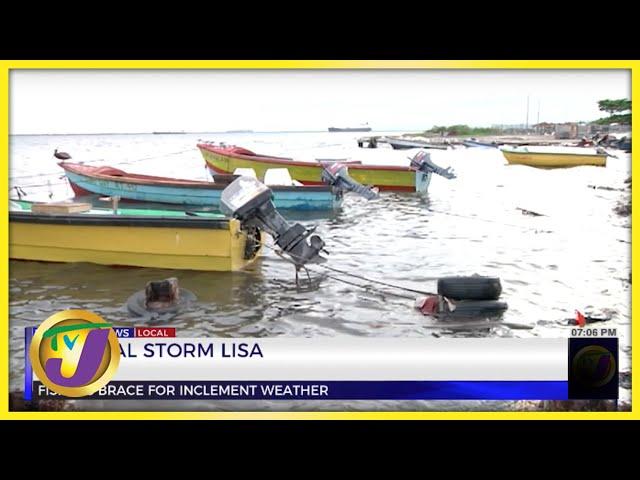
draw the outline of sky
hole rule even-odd
[[[277,70],[13,70],[10,75],[10,134],[101,133],[128,133],[164,131],[211,132],[234,130],[281,131],[325,130],[330,126],[359,126],[366,123],[374,130],[422,131],[437,125],[467,124],[474,126],[490,126],[494,124],[524,124],[527,120],[527,97],[529,97],[529,123],[591,120],[607,115],[596,107],[600,99],[630,98],[630,72],[624,70]]]

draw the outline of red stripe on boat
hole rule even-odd
[[[86,196],[89,195],[93,195],[93,192],[88,191],[84,189],[76,184],[70,181],[69,182],[69,183],[76,197]]]
[[[320,167],[316,162],[297,161],[290,158],[265,156],[256,154],[248,150],[237,147],[226,147],[222,148],[206,144],[197,144],[198,149],[205,150],[220,155],[245,160],[260,161],[265,163],[305,167]],[[341,163],[348,165],[350,169],[403,171],[410,172],[415,171],[408,167],[381,165],[364,165],[358,161],[346,161]]]
[[[415,192],[415,186],[382,185],[377,185],[377,188],[382,191],[398,191]],[[211,171],[212,174],[228,174],[232,173],[216,167],[208,163],[206,163],[207,168]],[[310,186],[323,186],[327,185],[323,182],[311,181],[300,181],[303,185]]]

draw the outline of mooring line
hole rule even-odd
[[[330,270],[345,275],[350,276],[364,280],[373,283],[380,284],[385,286],[423,295],[436,295],[435,293],[414,289],[407,287],[392,284],[378,280],[371,279],[366,277],[348,272],[325,265],[318,265],[318,267]]]
[[[140,161],[147,160],[162,158],[189,152],[193,151],[193,149],[183,150],[184,151],[173,152],[161,155],[153,156],[143,157],[136,159],[120,162],[114,163],[114,165],[127,165],[136,163]],[[51,176],[60,174],[59,170],[58,172],[50,172],[37,174],[27,175],[23,175],[12,177],[8,180],[13,180],[30,178]],[[93,160],[85,160],[80,163],[84,164],[104,161],[104,159],[95,159]]]
[[[532,231],[542,233],[553,233],[553,231],[540,229],[534,227],[530,227],[519,225],[501,222],[489,219],[479,217],[467,216],[450,212],[447,212],[439,210],[429,209],[429,211],[445,215],[453,216],[461,218],[482,221],[489,223],[493,223],[502,226],[509,226],[521,229],[525,231]]]
[[[329,278],[342,283],[363,289],[368,293],[384,297],[388,295],[410,300],[415,300],[415,297],[410,296],[392,292],[384,292],[373,287],[369,285],[363,285],[359,284],[327,274],[323,274],[327,278]]]
[[[436,295],[435,293],[413,289],[406,287],[392,284],[372,279],[362,276],[324,265],[320,264],[314,266],[357,278],[372,283],[380,284],[388,287],[413,293],[417,293],[423,295]],[[338,281],[367,290],[376,290],[382,294],[393,295],[406,299],[415,300],[415,297],[411,297],[390,292],[384,292],[371,286],[360,285],[340,278],[325,274],[326,278],[331,278]],[[262,245],[274,251],[279,256],[288,262],[295,266],[297,266],[295,262],[287,257],[274,247],[252,237],[255,240]],[[313,265],[306,266],[302,267],[320,274],[321,272],[309,268]],[[288,253],[286,254],[301,260],[306,260],[301,257]]]

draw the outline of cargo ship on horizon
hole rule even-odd
[[[329,127],[328,130],[330,132],[369,132],[372,130],[369,126],[365,124],[365,126],[357,127]]]

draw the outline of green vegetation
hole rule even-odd
[[[425,131],[423,135],[430,135],[437,134],[443,136],[478,136],[495,135],[500,133],[499,129],[487,127],[471,127],[467,125],[453,125],[451,126],[435,126],[429,130]]]
[[[631,124],[631,113],[623,113],[621,112],[631,111],[631,100],[625,99],[618,99],[614,100],[608,99],[598,101],[599,110],[609,113],[609,117],[600,118],[594,122],[600,125],[615,123],[624,124]]]
[[[608,112],[611,116],[612,115],[617,112],[622,112],[626,111],[631,110],[631,100],[626,99],[610,100],[606,100],[602,100],[598,102],[599,110]]]

